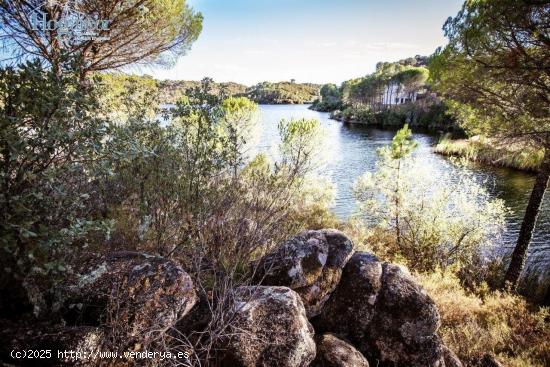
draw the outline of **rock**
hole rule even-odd
[[[286,241],[283,245],[273,252],[265,256],[255,265],[255,280],[263,285],[284,286],[291,288],[300,295],[306,309],[307,314],[310,318],[319,314],[322,307],[339,282],[343,268],[353,253],[353,244],[349,238],[337,230],[326,229],[305,231]]]
[[[175,262],[158,257],[132,252],[117,252],[107,256],[93,266],[78,279],[78,285],[71,287],[71,294],[65,303],[66,319],[80,325],[98,325],[105,322],[108,328],[117,332],[115,339],[120,347],[126,347],[139,344],[143,349],[154,339],[170,328],[193,307],[197,298],[190,276]]]
[[[104,333],[101,328],[93,327],[66,327],[46,325],[7,325],[3,324],[0,336],[3,341],[0,346],[0,361],[10,364],[29,366],[58,366],[62,365],[79,366],[99,366],[99,360],[93,357],[95,353],[103,349]],[[13,359],[10,354],[14,351],[41,351],[31,359]],[[75,352],[71,357],[70,351]],[[42,358],[38,358],[41,354]],[[63,353],[65,351],[70,353]]]
[[[443,362],[443,346],[436,332],[440,324],[439,314],[433,301],[411,276],[398,266],[381,262],[373,255],[363,252],[356,252],[344,268],[340,283],[324,307],[320,316],[315,322],[317,331],[332,332],[345,335],[373,364],[375,360],[381,366],[441,366]]]
[[[503,367],[503,365],[491,354],[488,353],[484,355],[480,363],[480,366],[483,367]]]
[[[369,367],[369,364],[365,357],[351,345],[333,335],[334,334],[326,333],[317,338],[317,355],[311,367]]]
[[[463,367],[463,365],[459,358],[447,347],[443,345],[443,357],[445,365],[445,367]]]
[[[235,290],[235,299],[232,309],[234,313],[234,320],[230,327],[231,331],[229,339],[224,349],[227,350],[222,366],[258,367],[262,366],[295,367],[309,366],[315,357],[315,346],[313,329],[307,318],[303,304],[298,294],[286,287],[273,287],[258,286],[254,287],[240,287]]]
[[[211,304],[209,302],[207,294],[203,291],[199,289],[194,290],[198,296],[198,300],[189,312],[177,322],[176,327],[177,330],[187,336],[189,336],[193,333],[200,332],[206,328],[212,318]]]

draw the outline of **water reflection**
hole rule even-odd
[[[303,105],[261,105],[261,125],[262,132],[258,150],[273,153],[279,142],[277,124],[282,119],[307,117],[319,119],[328,136],[326,144],[323,148],[329,160],[323,174],[327,175],[337,187],[337,191],[333,210],[337,216],[343,219],[347,218],[355,213],[356,205],[351,189],[355,180],[366,171],[374,170],[377,159],[376,150],[390,142],[396,132],[355,125],[347,125],[328,119],[328,114],[309,110]],[[501,249],[509,251],[514,245],[518,235],[521,221],[534,180],[534,175],[512,170],[472,164],[467,167],[460,167],[450,163],[448,159],[433,153],[433,146],[436,142],[436,138],[426,134],[414,133],[413,137],[418,143],[418,148],[415,154],[426,164],[439,173],[462,169],[471,170],[486,187],[493,196],[503,199],[512,211],[507,219],[508,229],[502,239]],[[550,195],[546,195],[542,213],[539,218],[530,250],[528,266],[541,272],[549,272],[550,232]]]

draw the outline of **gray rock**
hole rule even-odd
[[[55,366],[98,366],[101,361],[94,357],[96,352],[103,350],[105,335],[101,328],[93,327],[68,327],[39,324],[27,325],[7,324],[0,324],[0,361],[0,365],[18,365]],[[13,359],[10,354],[14,351],[36,351],[33,359]],[[72,356],[68,353],[58,355],[58,351],[72,351],[80,353],[79,358],[75,358],[76,354]]]
[[[64,307],[69,310],[67,318],[76,323],[86,325],[97,325],[105,323],[109,329],[116,330],[117,334],[114,339],[119,342],[121,347],[133,345],[139,343],[144,348],[154,339],[170,328],[193,307],[197,299],[191,278],[177,263],[163,258],[132,252],[117,252],[100,259],[78,278],[77,284],[71,287],[71,293]]]
[[[298,294],[287,287],[258,287],[240,287],[235,290],[235,299],[232,309],[234,320],[230,326],[229,340],[224,347],[226,354],[223,360],[222,366],[233,366],[254,367],[258,366],[299,367],[309,366],[315,357],[316,350],[313,329],[307,318],[303,304]]]
[[[311,367],[369,367],[369,364],[366,358],[350,344],[338,338],[334,334],[327,333],[316,338],[317,344],[317,353],[316,358]]]
[[[373,364],[375,360],[382,366],[443,366],[443,346],[437,332],[440,322],[439,314],[433,301],[416,281],[398,266],[381,262],[371,254],[363,252],[356,252],[344,268],[340,283],[326,304],[316,323],[317,330],[345,335]]]
[[[294,290],[300,295],[305,306],[309,318],[319,314],[323,306],[338,283],[340,279],[343,268],[353,253],[353,244],[350,239],[341,232],[331,229],[317,230],[305,231],[288,240],[280,247],[272,253],[265,256],[255,265],[255,280],[263,285],[286,286]]]

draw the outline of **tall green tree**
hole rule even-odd
[[[467,0],[456,17],[448,19],[443,28],[450,42],[445,48],[436,52],[430,65],[432,77],[438,89],[452,100],[451,105],[466,129],[472,133],[490,135],[505,139],[521,140],[544,149],[545,157],[538,173],[526,210],[518,238],[505,279],[512,287],[516,287],[525,261],[527,252],[550,175],[550,27],[550,2],[533,0]]]
[[[202,15],[193,11],[184,0],[83,0],[76,2],[72,0],[47,1],[41,0],[26,0],[22,1],[0,0],[0,7],[0,41],[5,50],[10,51],[15,59],[27,57],[38,57],[50,63],[55,70],[59,70],[61,55],[78,56],[80,60],[82,77],[90,72],[112,69],[139,62],[144,63],[157,62],[166,63],[185,53],[197,38],[202,29]],[[61,20],[66,5],[93,18],[108,21],[97,31],[97,37],[91,39],[73,40],[69,38],[60,43],[59,29],[40,29],[31,22],[33,12],[38,10],[44,13],[47,20]]]

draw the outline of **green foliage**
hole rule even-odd
[[[106,121],[98,117],[97,94],[92,90],[81,87],[76,73],[71,68],[59,76],[48,70],[43,69],[39,62],[29,62],[17,68],[4,68],[0,70],[0,179],[1,183],[0,206],[0,240],[3,265],[18,277],[40,274],[55,274],[66,270],[66,262],[75,252],[75,247],[82,248],[94,241],[94,237],[109,231],[109,226],[94,209],[98,207],[99,189],[94,171],[94,164],[101,157],[102,143],[107,131]]]
[[[245,95],[252,100],[260,104],[300,104],[313,102],[318,96],[320,87],[318,85],[306,83],[302,84],[286,82],[273,83],[267,82],[262,82],[250,88],[248,88]]]
[[[107,143],[110,159],[108,186],[110,215],[117,220],[117,228],[112,239],[117,243],[132,244],[135,248],[165,255],[169,254],[187,262],[199,252],[227,270],[237,264],[245,264],[253,256],[264,251],[275,241],[281,240],[295,230],[303,229],[309,218],[307,213],[316,212],[318,218],[327,218],[327,190],[312,188],[306,176],[311,169],[318,149],[319,121],[295,120],[281,123],[281,160],[272,165],[265,156],[251,157],[249,148],[257,132],[257,105],[244,97],[229,97],[215,92],[212,80],[204,79],[200,86],[190,89],[170,113],[172,122],[164,127],[139,115],[116,127]]]
[[[535,4],[527,1],[497,0],[466,1],[458,15],[448,20],[443,27],[450,43],[443,49],[438,50],[432,58],[430,65],[431,80],[436,88],[455,101],[451,106],[453,111],[466,130],[474,134],[492,135],[496,134],[513,135],[530,134],[537,143],[536,133],[547,133],[550,129],[550,113],[547,96],[550,90],[547,73],[549,56],[547,25],[549,20],[547,4]]]
[[[362,212],[369,220],[374,221],[376,229],[390,234],[393,239],[385,244],[389,247],[383,251],[405,259],[415,270],[426,271],[452,264],[469,265],[479,256],[481,248],[488,249],[504,228],[506,209],[502,201],[491,199],[489,193],[478,184],[470,174],[462,171],[454,176],[437,172],[432,172],[412,155],[415,145],[410,139],[410,130],[406,128],[398,132],[391,145],[380,150],[380,159],[375,173],[368,172],[357,181],[355,191]]]
[[[333,84],[326,84],[321,87],[320,92],[320,98],[316,99],[312,104],[311,109],[318,111],[324,112],[328,112],[338,110],[343,108],[341,92],[337,86]]]
[[[387,156],[394,160],[399,160],[404,158],[410,155],[417,147],[417,142],[412,139],[412,132],[406,124],[402,129],[398,130],[396,134],[392,140],[390,147],[386,147],[381,149],[380,154],[382,157]]]
[[[414,127],[420,127],[432,130],[456,130],[455,121],[448,112],[448,107],[430,93],[429,71],[426,67],[428,61],[427,57],[416,56],[411,58],[392,63],[386,62],[381,62],[377,64],[375,72],[364,77],[344,81],[339,88],[332,84],[325,84],[320,91],[320,98],[314,101],[311,109],[324,112],[331,112],[331,117],[342,121],[383,126],[400,127],[406,123]],[[419,93],[416,103],[393,104],[396,95],[412,97],[414,93]]]
[[[186,91],[196,87],[200,86],[201,82],[199,81],[184,81],[164,80],[162,81],[156,81],[159,87],[160,97],[160,101],[163,103],[167,103],[174,104],[185,95]],[[212,83],[212,93],[222,93],[228,96],[236,96],[234,97],[245,96],[247,87],[244,85],[232,82],[225,82],[221,83]]]
[[[292,167],[297,172],[309,171],[315,164],[321,162],[316,162],[316,158],[319,158],[321,152],[322,134],[319,121],[315,119],[293,119],[289,120],[281,120],[279,124],[279,133],[281,137],[281,141],[280,150],[284,163]]]
[[[171,64],[188,50],[191,44],[196,41],[202,29],[202,15],[193,11],[184,0],[137,0],[121,1],[117,0],[57,1],[30,0],[26,1],[0,1],[0,12],[3,22],[1,43],[11,56],[25,58],[31,55],[49,63],[52,68],[58,72],[61,68],[63,54],[79,59],[80,66],[78,70],[82,79],[91,72],[117,69],[127,65],[139,63],[152,63]],[[67,3],[94,19],[109,20],[109,29],[100,33],[100,37],[83,41],[77,40],[67,40],[61,53],[59,42],[56,42],[57,32],[37,30],[31,23],[31,16],[21,16],[30,14],[39,7],[47,15],[47,19],[57,19]]]
[[[148,76],[143,77],[130,75],[107,73],[97,73],[94,78],[93,81],[97,88],[101,90],[100,97],[101,108],[100,110],[112,120],[120,122],[127,120],[131,116],[135,116],[143,114],[148,118],[154,118],[157,112],[158,106],[160,102],[159,93],[158,82]]]

